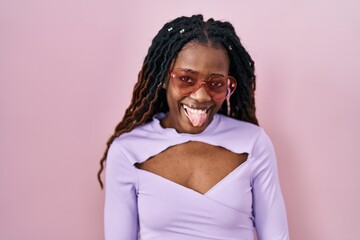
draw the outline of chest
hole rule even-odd
[[[237,154],[232,152],[224,148],[207,144],[202,142],[195,142],[192,141],[173,146],[166,149],[160,153],[150,158],[144,162],[136,165],[137,168],[148,171],[152,173],[160,176],[183,186],[204,194],[215,185],[240,165],[246,161],[247,157],[247,153]]]

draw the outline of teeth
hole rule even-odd
[[[206,114],[207,108],[206,110],[196,109],[191,108],[185,105],[183,105],[184,109],[187,109],[185,110],[189,111],[194,114],[198,114],[201,115]]]

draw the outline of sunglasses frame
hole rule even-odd
[[[187,93],[184,93],[177,89],[179,84],[175,84],[174,88],[177,93],[183,96],[188,96],[196,92],[197,91],[204,85],[207,93],[212,99],[212,100],[216,102],[220,102],[224,100],[229,98],[234,92],[235,91],[237,86],[237,82],[235,78],[229,75],[225,76],[213,75],[206,79],[201,80],[196,84],[197,85],[192,87],[193,89]],[[212,78],[216,78],[214,77],[220,77],[226,79],[230,81],[229,86],[228,88],[227,86],[227,93],[225,97],[219,98],[214,98],[214,91],[210,90],[210,88],[208,84]],[[177,78],[179,78],[178,73],[180,72],[184,73],[195,74],[194,72],[189,71],[189,73],[186,69],[178,68],[174,68],[170,73],[170,80]],[[230,88],[230,84],[232,88],[231,90]],[[191,88],[191,86],[188,87]],[[200,79],[202,78],[197,78]]]

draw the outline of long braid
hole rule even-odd
[[[180,17],[170,22],[166,23],[154,38],[146,56],[141,70],[138,75],[138,80],[134,87],[131,103],[126,110],[122,120],[116,127],[114,132],[107,141],[105,151],[100,161],[100,168],[97,175],[101,188],[103,188],[103,184],[101,176],[109,149],[113,141],[123,133],[129,132],[138,126],[150,121],[154,115],[159,112],[166,112],[169,110],[166,99],[166,91],[162,88],[162,84],[168,79],[168,74],[172,63],[185,44],[192,41],[211,46],[216,47],[220,46],[227,50],[230,61],[229,75],[233,76],[239,84],[230,99],[230,113],[227,112],[227,103],[225,100],[219,112],[220,113],[236,119],[253,123],[258,124],[255,113],[255,101],[254,96],[255,86],[254,63],[250,56],[241,44],[239,39],[233,27],[230,23],[217,21],[210,19],[204,23],[203,15],[195,15],[191,17]]]
[[[209,18],[207,27],[208,37],[211,40],[213,44],[221,44],[228,52],[230,60],[230,65],[229,74],[237,79],[238,87],[230,99],[230,104],[231,106],[229,116],[241,120],[250,122],[256,124],[258,124],[255,114],[255,105],[254,92],[256,87],[255,82],[254,67],[254,63],[250,56],[241,44],[239,39],[231,23],[215,21]],[[227,106],[223,105],[219,112],[220,113],[227,115]]]

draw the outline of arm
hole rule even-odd
[[[272,143],[264,131],[262,129],[253,150],[252,169],[253,207],[253,213],[255,222],[255,226],[259,240],[285,240],[289,239],[286,212],[284,203],[280,187],[278,176],[276,158]]]
[[[136,240],[138,233],[138,222],[137,199],[136,191],[137,185],[137,175],[135,167],[131,163],[122,153],[120,143],[115,140],[112,144],[107,155],[106,171],[105,194],[104,225],[105,235],[105,240]]]

